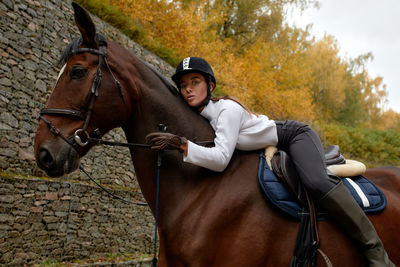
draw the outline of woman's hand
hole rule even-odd
[[[181,137],[170,133],[160,132],[155,132],[148,134],[146,137],[146,142],[151,145],[151,149],[154,150],[177,150],[187,155],[187,140],[185,137]]]

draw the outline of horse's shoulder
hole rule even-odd
[[[258,161],[260,157],[261,150],[253,150],[249,151],[237,150],[237,148],[234,152],[233,159],[234,157],[241,158],[247,158],[252,161],[256,160],[258,163]]]
[[[229,170],[229,173],[240,171],[239,173],[242,173],[244,171],[248,173],[257,173],[259,161],[260,159],[260,151],[254,150],[256,151],[247,151],[235,150],[232,157],[229,166],[228,164],[227,170]]]

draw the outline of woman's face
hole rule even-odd
[[[180,91],[182,95],[185,99],[188,104],[193,107],[196,107],[202,103],[206,99],[207,95],[207,83],[204,76],[199,73],[187,73],[182,76],[179,83]]]

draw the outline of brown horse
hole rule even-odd
[[[248,152],[236,151],[228,167],[224,172],[218,173],[182,162],[182,154],[176,151],[165,151],[161,170],[159,227],[160,243],[159,266],[288,266],[290,261],[298,229],[298,222],[279,212],[264,199],[257,181],[258,152]],[[168,131],[191,139],[206,140],[213,139],[214,134],[208,122],[188,107],[171,85],[123,47],[113,42],[107,44],[107,62],[100,60],[99,42],[96,37],[94,24],[85,10],[74,4],[75,20],[81,34],[82,41],[78,48],[91,48],[77,52],[71,51],[47,104],[50,111],[44,112],[35,136],[35,154],[38,165],[51,176],[58,176],[71,172],[77,168],[80,159],[92,146],[72,146],[71,136],[84,125],[77,117],[91,118],[85,130],[92,136],[98,127],[103,134],[115,127],[122,127],[129,142],[144,143],[146,134],[156,131],[158,124],[162,123],[168,126]],[[366,174],[383,190],[387,197],[387,207],[382,213],[370,216],[393,262],[400,265],[400,168],[369,169]],[[364,266],[362,255],[347,237],[330,220],[319,223],[322,250],[328,255],[334,266]],[[141,148],[131,148],[131,155],[141,189],[153,212],[155,208],[156,168],[157,152]],[[91,93],[98,66],[102,76],[98,91],[98,97]],[[319,266],[325,265],[319,256],[318,261]],[[50,132],[47,122],[54,126]],[[71,110],[79,114],[71,116]],[[94,102],[92,110],[87,107]],[[117,80],[122,84],[120,89],[117,84]],[[58,130],[61,134],[53,134]]]

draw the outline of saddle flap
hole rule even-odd
[[[296,170],[289,156],[285,151],[279,150],[273,155],[271,162],[273,172],[280,178],[282,182],[293,196],[297,198],[303,205],[307,203],[305,194]]]

